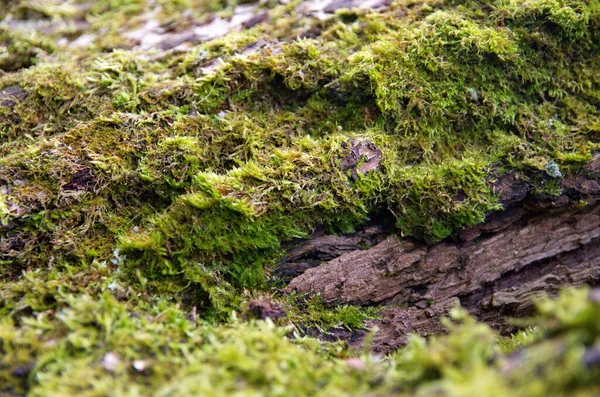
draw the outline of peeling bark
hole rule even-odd
[[[557,197],[536,196],[528,183],[511,174],[505,175],[491,184],[499,193],[505,209],[490,215],[485,223],[462,230],[455,237],[431,246],[415,240],[384,233],[369,238],[374,245],[361,249],[358,243],[365,231],[353,236],[318,236],[292,251],[279,267],[288,275],[296,275],[284,291],[319,294],[327,305],[345,304],[385,306],[380,320],[369,323],[380,328],[372,349],[386,353],[403,344],[407,333],[416,332],[424,335],[443,332],[438,319],[459,303],[478,318],[502,330],[508,330],[506,318],[528,314],[532,311],[531,299],[542,293],[554,294],[560,287],[587,284],[596,285],[600,280],[600,188],[599,181],[600,155],[596,155],[583,174],[566,178],[561,183],[563,194]],[[301,259],[312,256],[314,260],[308,265]],[[329,255],[319,256],[322,251]]]

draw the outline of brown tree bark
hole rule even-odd
[[[425,335],[443,331],[438,319],[459,303],[477,318],[503,330],[509,329],[507,318],[531,313],[533,298],[543,293],[554,294],[560,287],[586,284],[597,285],[600,279],[600,153],[581,174],[565,178],[561,183],[562,195],[553,198],[533,195],[531,185],[512,174],[503,175],[492,185],[498,192],[505,209],[489,215],[485,223],[462,230],[454,238],[429,246],[422,242],[388,233],[381,223],[370,226],[351,236],[317,236],[292,249],[280,265],[276,274],[292,280],[284,291],[317,294],[329,305],[344,304],[385,306],[380,319],[371,323],[379,328],[373,347],[376,351],[387,352],[403,344],[407,333],[416,332]]]

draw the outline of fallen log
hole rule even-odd
[[[566,178],[561,183],[562,194],[552,197],[535,194],[530,184],[512,174],[502,176],[492,185],[497,189],[505,209],[489,215],[485,223],[462,230],[452,238],[433,245],[385,232],[383,226],[372,225],[351,236],[318,236],[293,249],[281,263],[276,274],[294,276],[284,291],[319,295],[327,305],[348,304],[366,306],[385,306],[380,319],[369,324],[380,328],[373,345],[375,351],[390,351],[405,343],[407,333],[416,332],[425,335],[444,331],[438,320],[458,303],[478,318],[504,331],[511,330],[506,318],[531,314],[532,298],[544,293],[553,294],[563,287],[587,284],[596,285],[600,279],[600,187],[598,183],[600,160],[598,154],[582,174]]]

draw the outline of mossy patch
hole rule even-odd
[[[37,34],[22,34],[12,31],[8,28],[0,25],[0,71],[5,72],[12,72],[35,64],[39,62],[38,55],[45,53],[50,53],[54,51],[54,46],[52,41]]]
[[[309,297],[292,295],[289,298],[287,318],[291,322],[302,328],[316,328],[319,332],[328,333],[331,329],[338,328],[343,328],[354,331],[363,329],[367,321],[377,319],[382,308],[378,307],[363,307],[348,305],[342,305],[331,308],[326,307],[322,300],[319,296]]]
[[[171,395],[197,393],[319,394],[412,393],[443,390],[451,394],[474,390],[478,378],[508,389],[526,387],[519,375],[501,376],[498,368],[510,360],[496,354],[494,332],[459,313],[451,335],[429,342],[415,338],[408,349],[384,364],[369,362],[365,371],[355,371],[339,358],[350,354],[344,346],[321,344],[311,339],[298,339],[291,328],[230,320],[252,293],[270,290],[268,271],[282,254],[281,243],[310,235],[319,226],[331,232],[349,232],[378,212],[392,213],[399,233],[435,243],[465,226],[482,222],[488,212],[501,208],[488,180],[499,172],[517,171],[533,183],[537,194],[556,195],[560,178],[578,172],[600,147],[600,9],[595,1],[495,0],[488,4],[466,1],[396,1],[382,11],[341,11],[324,21],[302,14],[295,1],[278,7],[269,1],[266,22],[183,51],[132,50],[134,40],[124,35],[156,19],[164,29],[189,29],[191,21],[209,20],[208,9],[227,19],[237,2],[187,1],[100,1],[88,6],[80,2],[11,2],[0,10],[0,242],[1,383],[7,393],[56,394],[147,394],[149,390]],[[548,365],[571,369],[553,385],[559,390],[593,387],[593,369],[580,367],[581,352],[594,343],[597,328],[543,311],[543,333],[549,347]],[[316,301],[292,306],[289,321],[322,328],[341,327],[356,329],[376,315],[375,310],[346,306],[327,313]],[[547,345],[532,339],[505,341],[506,349]],[[361,143],[376,154],[376,161],[355,149]],[[552,355],[561,342],[574,356]],[[580,296],[576,300],[592,313],[598,308]],[[94,38],[69,46],[86,32]],[[535,382],[530,394],[549,390]],[[532,374],[534,379],[547,379],[549,371]],[[192,306],[202,321],[189,320]],[[183,9],[191,9],[190,20],[180,18]],[[469,369],[482,377],[461,377]]]
[[[166,285],[205,291],[198,296],[218,296],[210,290],[265,287],[262,268],[277,259],[282,241],[309,235],[318,225],[345,232],[366,220],[369,213],[386,209],[395,215],[400,233],[434,242],[450,236],[457,229],[483,221],[487,213],[500,207],[488,181],[490,169],[517,170],[534,176],[546,172],[551,163],[564,174],[576,172],[598,147],[598,9],[593,4],[527,2],[528,14],[517,1],[499,1],[485,13],[476,4],[395,4],[382,13],[359,13],[349,20],[340,16],[321,23],[318,36],[287,41],[243,55],[244,48],[267,34],[263,26],[200,45],[184,57],[173,51],[154,58],[126,49],[108,53],[62,49],[54,58],[0,77],[0,89],[20,93],[9,105],[0,106],[1,182],[4,187],[3,223],[12,222],[5,234],[3,261],[15,268],[4,274],[15,274],[26,266],[47,267],[49,263],[67,264],[88,256],[108,261],[117,247],[123,256],[122,271],[127,278],[140,271],[150,287],[167,292]],[[376,167],[359,174],[343,165],[353,142],[370,142],[382,156]],[[146,4],[110,4],[110,9],[126,13]],[[307,19],[292,13],[284,26],[290,31]],[[553,195],[552,185],[542,178],[538,191]],[[274,16],[293,7],[271,10]],[[286,35],[277,27],[277,39]]]
[[[9,394],[48,395],[58,394],[119,395],[259,394],[264,395],[419,395],[435,389],[448,394],[469,394],[478,391],[500,396],[509,393],[527,395],[559,395],[576,392],[582,395],[595,395],[599,391],[597,362],[588,361],[597,347],[600,331],[598,320],[600,307],[588,289],[565,291],[557,302],[546,298],[538,302],[539,315],[529,320],[528,324],[537,326],[536,337],[515,346],[518,350],[505,355],[506,342],[486,325],[478,323],[458,308],[451,313],[453,321],[445,320],[450,333],[427,340],[413,335],[405,347],[386,359],[350,350],[341,343],[324,343],[311,338],[301,338],[293,326],[280,321],[278,326],[269,320],[240,322],[235,315],[225,324],[208,323],[162,299],[147,299],[113,277],[105,266],[94,265],[83,271],[71,271],[70,275],[28,273],[22,281],[2,285],[2,319],[0,323],[0,392]]]

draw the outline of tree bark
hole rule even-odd
[[[531,185],[512,174],[505,175],[492,184],[499,194],[505,209],[489,215],[485,223],[462,230],[451,239],[429,246],[425,243],[386,232],[382,224],[371,225],[352,236],[335,236],[319,235],[294,248],[281,263],[276,273],[291,280],[285,291],[320,295],[327,305],[349,304],[367,306],[385,306],[380,319],[369,324],[379,328],[372,347],[375,351],[388,352],[403,344],[407,333],[415,332],[425,335],[444,331],[438,322],[454,305],[460,304],[476,317],[502,330],[510,329],[506,318],[531,313],[533,298],[543,293],[553,294],[562,287],[586,284],[597,285],[600,279],[600,153],[594,159],[581,174],[565,178],[561,183],[562,195],[553,198],[533,195]]]

